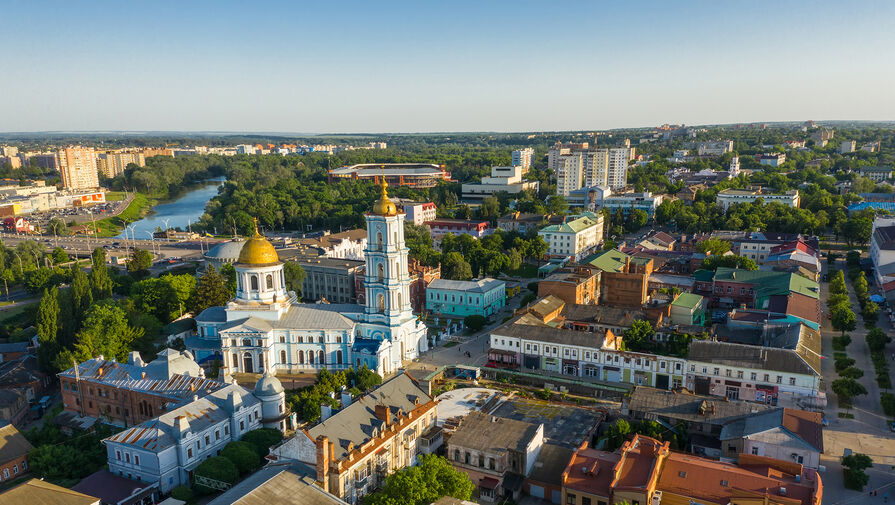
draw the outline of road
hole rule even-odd
[[[822,371],[828,403],[824,414],[830,425],[824,429],[824,452],[820,463],[827,468],[822,477],[824,481],[824,505],[844,505],[861,501],[877,501],[882,505],[882,494],[887,491],[895,498],[895,434],[888,429],[879,401],[879,391],[865,338],[867,331],[864,327],[862,318],[858,315],[858,327],[850,333],[852,341],[847,348],[847,355],[855,360],[855,367],[863,370],[865,375],[859,381],[868,389],[868,394],[853,399],[853,407],[849,412],[854,415],[854,419],[839,418],[838,400],[831,389],[831,383],[839,376],[835,373],[832,338],[841,334],[832,328],[829,320],[824,319],[822,323],[822,344],[823,350]],[[864,493],[846,490],[843,484],[842,468],[839,462],[846,449],[869,455],[874,461],[874,467],[866,471],[870,477],[868,489],[878,489],[878,497],[868,498],[866,489]],[[860,309],[849,278],[845,277],[853,310],[858,314]],[[829,295],[829,283],[823,283],[821,287],[823,310],[827,312],[826,302]],[[891,335],[893,330],[886,317],[881,317],[877,325]],[[894,344],[890,343],[885,355],[891,356]],[[844,261],[840,261],[837,266],[844,267]]]
[[[204,239],[181,242],[169,242],[162,240],[138,239],[134,240],[130,239],[82,236],[66,237],[57,237],[42,235],[23,235],[8,233],[0,233],[0,239],[7,246],[13,247],[19,243],[28,240],[33,240],[38,242],[48,249],[61,247],[71,256],[88,257],[96,247],[105,247],[108,256],[127,256],[133,247],[153,251],[159,259],[173,258],[198,259],[204,251],[223,240],[216,239]]]

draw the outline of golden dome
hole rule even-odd
[[[256,218],[255,223],[255,231],[254,236],[246,241],[240,251],[237,263],[249,265],[267,265],[279,262],[278,255],[273,245],[258,232]]]
[[[387,192],[387,187],[388,185],[383,175],[382,182],[382,190],[380,199],[373,205],[373,213],[378,215],[387,216],[393,216],[397,215],[397,207],[389,198]]]

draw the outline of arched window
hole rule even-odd
[[[336,354],[337,365],[338,364],[340,365],[343,364],[343,352],[342,350],[338,350]]]
[[[264,368],[264,354],[259,353],[257,358],[258,364],[259,372],[263,372]]]
[[[396,305],[397,309],[401,310],[403,306],[402,303],[402,297],[400,292],[399,292],[397,293],[396,294]]]
[[[303,351],[298,351],[298,359],[299,365],[304,365],[305,363],[305,355]]]
[[[252,346],[252,342],[251,339],[243,339],[243,346]]]
[[[243,289],[242,277],[241,276],[237,276],[237,289],[238,291],[242,291]]]
[[[251,275],[250,280],[250,286],[252,291],[257,291],[259,288],[259,284],[257,275]]]
[[[281,350],[280,353],[280,363],[282,364],[286,364],[286,352],[285,350]]]
[[[325,364],[325,355],[324,351],[320,350],[319,352],[318,350],[318,363],[322,365]]]
[[[378,311],[380,312],[384,312],[385,310],[384,295],[382,294],[378,294],[377,297],[377,301]]]
[[[381,263],[379,263],[377,268],[378,272],[378,280],[379,282],[383,282],[384,274],[384,265]]]
[[[394,246],[397,247],[398,241],[398,234],[396,230],[393,234],[394,238],[393,239]]]
[[[271,274],[267,274],[266,279],[266,285],[267,289],[273,289],[273,277]]]
[[[236,353],[232,353],[231,359],[232,358],[231,366],[234,371],[238,370],[239,363],[239,359],[237,354]]]
[[[383,247],[383,243],[382,234],[381,232],[377,232],[377,238],[376,247],[380,249]]]
[[[254,373],[254,369],[252,357],[248,351],[243,354],[243,372],[248,373]]]
[[[314,352],[310,350],[307,351],[308,364],[313,365],[314,363]]]

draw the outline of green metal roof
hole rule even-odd
[[[681,307],[689,309],[693,309],[702,303],[703,299],[701,295],[690,293],[682,293],[670,304],[673,306]]]
[[[597,224],[595,221],[587,217],[580,217],[580,218],[558,225],[551,225],[542,229],[541,232],[553,232],[578,233]]]
[[[756,298],[762,298],[768,296],[793,292],[799,293],[812,298],[819,298],[819,287],[818,283],[794,273],[759,270],[745,270],[726,267],[720,267],[715,271],[714,281],[728,281],[748,283],[755,285],[756,293]]]
[[[627,259],[631,257],[615,248],[598,253],[592,257],[587,259],[586,263],[598,268],[603,271],[614,272],[622,272]]]

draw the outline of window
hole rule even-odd
[[[750,379],[753,381],[756,381],[757,379],[757,373],[752,372],[750,375]]]
[[[569,493],[567,496],[566,504],[569,505],[575,505],[576,503],[576,495]]]
[[[15,476],[16,475],[19,473],[19,469],[18,464],[15,464],[13,468],[13,472]]]
[[[714,368],[713,371],[713,375],[720,375],[720,368]]]
[[[259,283],[257,275],[251,275],[250,278],[250,284],[251,288],[249,288],[253,291],[257,291],[259,288]]]
[[[789,384],[793,386],[796,385],[796,379],[795,377],[791,377],[790,379],[789,377]]]
[[[722,487],[729,487],[729,484],[727,480],[721,480],[721,483],[720,483]]]
[[[679,471],[678,474],[679,477],[682,478],[686,478],[687,472],[685,471]]]
[[[582,497],[581,505],[591,505],[591,499],[588,497]]]
[[[240,430],[243,431],[245,430],[245,423],[244,421],[240,421]]]
[[[125,453],[125,461],[126,463],[130,463],[130,455],[129,453]]]
[[[204,439],[205,441],[206,446],[210,444],[210,435],[205,435]]]
[[[739,379],[743,379],[744,377],[744,372],[742,371],[737,371],[737,378]]]
[[[139,465],[140,464],[139,455],[135,454],[134,457],[134,461],[135,465]]]
[[[116,456],[117,460],[121,461],[121,452],[116,450]]]
[[[216,430],[215,433],[215,441],[220,440],[220,430]]]
[[[266,279],[266,285],[267,289],[273,289],[273,278],[271,274],[267,274]]]
[[[454,458],[455,461],[460,461],[460,451],[457,449],[455,449]]]
[[[193,452],[192,448],[188,448],[187,453],[188,458],[192,458],[193,456]]]
[[[696,367],[694,367],[696,366],[691,364],[690,367],[690,372],[695,372]]]
[[[783,377],[778,375],[776,378],[776,383],[781,384],[782,382]]]
[[[281,364],[285,364],[286,362],[286,352],[285,350],[281,350],[280,353],[280,362]]]
[[[229,426],[225,426],[224,429],[224,431],[225,435],[229,435]]]
[[[756,447],[752,447],[751,451],[752,455],[758,455],[758,448]]]
[[[762,379],[766,382],[770,381],[769,380],[769,374],[764,374],[764,379]]]
[[[730,369],[726,369],[726,376],[728,377],[732,377],[732,371]]]

